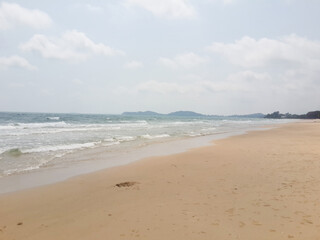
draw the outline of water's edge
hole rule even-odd
[[[275,125],[271,125],[263,128],[259,127],[255,127],[233,132],[222,133],[179,140],[175,140],[171,141],[153,144],[131,151],[125,152],[112,157],[108,156],[108,159],[105,158],[105,154],[103,148],[99,149],[99,148],[91,150],[87,153],[83,152],[78,152],[79,156],[82,154],[90,154],[94,160],[92,161],[79,162],[71,165],[57,168],[45,168],[38,171],[30,172],[22,174],[8,176],[0,179],[0,194],[2,194],[19,191],[64,181],[73,177],[98,171],[118,166],[124,165],[150,157],[171,155],[185,152],[191,149],[212,145],[213,141],[227,138],[238,135],[242,135],[252,131],[256,131],[267,130],[276,127]]]

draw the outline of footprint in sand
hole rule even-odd
[[[213,223],[211,224],[214,226],[219,226],[220,224],[220,222],[218,220]]]
[[[6,228],[6,226],[2,226],[4,227],[0,227],[0,234],[2,231],[3,233]]]
[[[313,222],[307,219],[303,219],[303,222],[300,224],[308,223],[309,224],[313,224]]]
[[[242,228],[246,226],[246,224],[244,222],[240,221],[239,223],[239,227]]]
[[[230,215],[234,215],[234,208],[231,208],[225,211],[225,212],[229,214]]]
[[[253,220],[252,223],[254,225],[259,226],[263,225],[261,223],[255,220]]]

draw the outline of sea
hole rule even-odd
[[[123,156],[149,146],[166,143],[168,145],[181,141],[191,139],[197,139],[207,136],[217,136],[223,134],[234,134],[260,128],[267,125],[282,123],[286,120],[275,120],[259,118],[221,117],[202,116],[198,117],[158,116],[133,116],[98,114],[75,114],[41,113],[0,112],[0,179],[15,175],[19,175],[51,169],[70,167],[74,166],[82,162],[95,164],[96,159],[105,162],[104,166],[108,166],[108,161],[112,162],[111,166],[118,165],[114,162],[118,155]]]

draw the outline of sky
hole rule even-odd
[[[192,0],[94,0],[60,1],[22,0],[20,1],[0,1],[0,111],[76,113],[97,113],[116,114],[126,111],[144,111],[148,110],[166,113],[181,110],[195,111],[205,114],[237,114],[281,112],[302,113],[320,109],[320,0]]]

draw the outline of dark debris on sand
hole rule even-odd
[[[122,187],[130,187],[135,185],[139,183],[137,182],[130,182],[126,181],[128,182],[124,182],[116,184],[115,187],[121,188]]]

